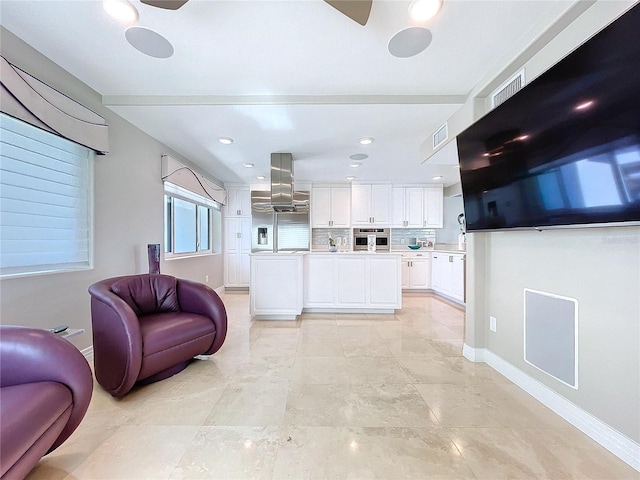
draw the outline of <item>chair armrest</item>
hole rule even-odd
[[[214,341],[209,349],[203,354],[210,355],[218,351],[223,344],[226,337],[227,327],[227,316],[225,306],[217,293],[207,286],[199,283],[184,279],[177,279],[177,290],[179,303],[182,310],[207,316],[213,321],[216,329],[216,335]]]
[[[51,381],[60,383],[68,387],[72,394],[73,406],[69,420],[49,451],[53,450],[65,441],[77,427],[86,413],[91,399],[93,387],[93,377],[89,364],[80,351],[66,340],[46,330],[7,325],[0,327],[0,383],[2,387],[22,384]]]
[[[111,285],[122,277],[116,277],[97,282],[89,287],[89,292],[91,296],[91,308],[94,354],[94,365],[96,377],[101,385],[114,396],[123,396],[132,388],[136,381],[142,365],[142,337],[137,316],[128,304],[121,298],[110,290]]]

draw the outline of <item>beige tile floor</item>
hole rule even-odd
[[[229,315],[229,332],[224,347],[212,357],[199,359],[181,373],[164,381],[136,389],[123,399],[115,400],[96,385],[91,405],[82,425],[64,445],[43,459],[27,480],[52,479],[342,479],[640,479],[639,474],[484,364],[474,364],[461,357],[465,313],[436,297],[423,294],[404,295],[404,307],[394,315],[309,314],[294,322],[252,322],[248,314],[248,294],[228,293],[223,296]]]

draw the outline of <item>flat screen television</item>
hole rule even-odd
[[[640,225],[640,5],[637,5],[499,106],[457,136],[457,142],[467,231],[608,225],[613,224]]]

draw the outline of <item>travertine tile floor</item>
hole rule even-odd
[[[293,322],[252,322],[248,313],[248,294],[228,293],[223,296],[229,315],[229,333],[224,347],[211,358],[197,360],[184,371],[170,379],[135,390],[123,399],[115,400],[96,385],[91,405],[83,423],[66,443],[42,461],[27,479],[282,479],[436,479],[558,479],[579,478],[602,479],[639,479],[639,474],[487,366],[471,363],[461,357],[465,313],[434,296],[415,294],[404,296],[404,307],[395,316],[312,314]]]

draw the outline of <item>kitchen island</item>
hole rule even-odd
[[[293,253],[260,253],[251,255],[250,313],[254,318],[263,319],[294,320],[303,310],[308,312],[379,313],[389,314],[402,307],[401,253],[335,252],[297,252]]]

